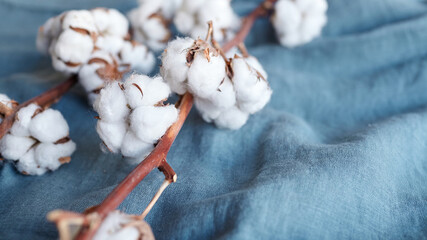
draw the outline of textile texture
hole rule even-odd
[[[260,112],[252,116],[244,127],[236,131],[220,130],[202,120],[193,108],[168,157],[168,161],[178,174],[178,181],[167,189],[146,219],[158,239],[427,239],[427,3],[419,0],[328,0],[328,23],[321,38],[301,47],[290,49],[279,46],[268,19],[258,20],[247,41],[249,52],[259,58],[269,75],[270,85],[274,92],[270,103]],[[70,162],[58,170],[39,177],[24,176],[16,172],[11,162],[0,165],[0,239],[54,239],[58,237],[55,226],[46,220],[46,214],[53,209],[63,209],[81,212],[88,207],[100,203],[135,166],[116,155],[103,153],[100,149],[100,140],[95,130],[96,114],[88,105],[82,88],[76,87],[52,107],[61,111],[70,125],[70,135],[78,147]],[[65,10],[98,7],[113,7],[125,12],[136,6],[136,1],[1,0],[0,6],[0,91],[21,102],[42,92],[67,78],[52,69],[49,58],[36,52],[35,41],[38,28],[45,20]],[[163,175],[156,169],[133,191],[119,208],[127,213],[141,213],[163,181]],[[256,7],[260,1],[235,0],[232,4],[242,17]]]

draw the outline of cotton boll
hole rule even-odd
[[[64,16],[62,20],[62,25],[63,29],[73,28],[77,28],[86,30],[90,32],[97,32],[97,31],[95,23],[93,16],[90,11],[86,10],[72,10],[67,12]]]
[[[142,31],[146,41],[142,41],[149,46],[149,48],[155,51],[163,50],[166,46],[167,42],[170,38],[171,34],[167,26],[164,22],[160,17],[151,17],[146,20],[140,27],[140,31]]]
[[[102,88],[104,84],[104,80],[97,74],[97,70],[103,67],[105,67],[105,64],[99,63],[93,63],[91,64],[85,64],[80,70],[78,74],[79,83],[83,86],[87,93],[88,92]]]
[[[153,53],[149,51],[149,50],[146,46],[132,42],[126,41],[123,45],[119,55],[121,59],[123,64],[128,64],[134,69],[138,70],[143,73],[146,74],[150,73],[153,69],[155,65],[156,61]]]
[[[132,130],[138,138],[146,142],[151,143],[155,143],[158,139],[162,137],[168,128],[176,121],[178,113],[177,109],[171,105],[169,106],[158,107],[150,106],[142,106],[135,109],[132,113],[130,117],[130,126]]]
[[[170,89],[168,85],[163,81],[161,77],[157,77],[152,79],[147,76],[143,75],[132,75],[124,83],[126,99],[131,108],[135,108],[141,106],[152,106],[163,100],[167,99],[170,93]]]
[[[15,136],[11,134],[6,134],[0,141],[0,152],[2,156],[6,159],[11,160],[17,160],[23,156],[36,142],[34,139],[27,137],[21,137]]]
[[[327,20],[326,16],[327,4],[326,0],[298,0],[294,1],[286,0],[279,0],[275,5],[275,12],[271,19],[277,35],[281,44],[288,47],[293,47],[304,44],[310,41],[321,34],[321,31]]]
[[[110,36],[106,35],[108,36],[101,36],[97,38],[96,45],[98,48],[108,52],[115,55],[116,54],[118,54],[123,47],[123,46],[125,42],[123,38],[119,36],[113,36],[115,35]]]
[[[39,28],[38,34],[36,40],[36,46],[39,52],[43,53],[44,54],[48,54],[49,52],[49,48],[53,37],[58,37],[56,36],[58,35],[54,36],[52,32],[59,32],[54,30],[54,27],[58,25],[55,23],[59,21],[56,17],[52,17],[47,20],[44,25]]]
[[[227,76],[222,82],[217,89],[208,99],[212,104],[222,109],[227,109],[235,105],[236,101],[236,96],[233,85],[229,78]]]
[[[117,153],[122,145],[123,140],[125,136],[127,128],[127,126],[126,122],[121,121],[115,122],[107,122],[100,120],[97,123],[97,131],[100,137],[105,144],[108,148],[108,149],[114,153]]]
[[[48,169],[53,171],[57,169],[61,164],[61,158],[68,157],[72,155],[76,148],[76,144],[70,140],[67,142],[59,144],[49,143],[44,143],[38,144],[35,148],[35,156],[36,161],[40,167]]]
[[[93,39],[88,35],[80,33],[70,29],[69,29],[62,32],[55,44],[54,49],[55,56],[56,56],[63,61],[77,64],[78,63],[86,63],[89,58],[90,57],[94,47]]]
[[[205,121],[209,123],[211,122],[219,116],[224,109],[214,105],[211,101],[204,99],[195,97],[194,100],[194,101],[196,108],[203,119]]]
[[[10,108],[14,107],[13,106],[12,101],[8,96],[4,94],[0,94],[0,103],[4,104],[5,105]]]
[[[246,113],[241,111],[241,110],[236,107],[233,107],[221,113],[217,119],[215,119],[215,125],[220,128],[222,128],[234,130],[241,128],[246,122],[248,120],[249,114]]]
[[[119,211],[114,211],[109,213],[107,217],[104,220],[93,238],[95,240],[117,240],[121,239],[132,240],[136,240],[140,239],[140,234],[136,227],[124,227],[128,222],[134,221],[129,216]],[[145,235],[144,238],[145,240]]]
[[[119,83],[114,82],[107,85],[101,90],[100,95],[97,99],[94,104],[94,108],[97,112],[102,120],[106,122],[112,122],[123,121],[127,116],[129,112],[125,95],[121,88],[120,89]]]
[[[206,0],[202,7],[200,7],[197,13],[198,21],[201,24],[205,24],[210,21],[212,21],[214,27],[219,28],[217,29],[227,28],[232,25],[232,21],[234,20],[234,13],[232,9],[230,4],[230,0]]]
[[[78,64],[72,63],[67,63],[58,58],[56,55],[52,54],[51,58],[52,62],[52,65],[57,71],[69,74],[70,73],[78,73],[82,65],[81,63],[76,63]]]
[[[198,52],[195,56],[191,66],[188,71],[188,86],[191,92],[196,95],[202,98],[207,98],[211,95],[217,90],[220,85],[222,81],[226,76],[225,67],[225,62],[220,55],[214,56],[212,52],[210,54],[210,61],[204,55],[204,53]]]
[[[16,167],[19,172],[30,175],[40,175],[44,174],[47,170],[47,169],[40,167],[37,163],[35,159],[35,151],[34,149],[30,149],[25,155],[20,158],[18,162],[16,162]]]
[[[46,109],[46,110],[36,115],[32,120],[29,126],[29,130],[31,135],[32,136],[41,142],[54,142],[65,137],[69,135],[69,127],[66,121],[60,112],[56,110],[50,109]]]
[[[194,40],[190,38],[178,38],[168,43],[167,49],[163,52],[162,57],[162,65],[160,70],[161,75],[169,85],[172,91],[182,95],[186,92],[187,88],[185,81],[187,78],[188,67],[187,64],[187,55],[188,49],[194,44]]]
[[[266,79],[268,78],[268,74],[267,73],[264,69],[261,64],[257,59],[258,58],[252,57],[254,56],[250,56],[243,59],[248,63],[248,65],[251,67],[259,73]]]
[[[193,28],[194,28],[196,23],[193,14],[185,11],[178,11],[176,14],[175,18],[174,16],[174,23],[177,28],[178,31],[184,34],[186,34],[190,33]]]
[[[119,37],[123,39],[128,33],[129,23],[125,16],[115,9],[96,8],[91,10],[96,25],[101,34],[105,36],[109,35],[111,36],[115,36]]]
[[[121,147],[121,152],[123,156],[133,158],[140,158],[141,160],[151,152],[154,148],[154,147],[153,143],[147,143],[141,140],[137,137],[135,135],[132,131],[128,131],[125,136]]]
[[[10,130],[11,134],[18,136],[25,137],[29,137],[30,135],[29,127],[32,119],[32,117],[36,111],[41,108],[37,105],[35,104],[31,104],[27,106],[22,108],[18,111],[14,122]]]
[[[236,58],[232,60],[233,71],[234,73],[233,79],[233,83],[235,88],[237,101],[240,110],[250,113],[254,113],[262,109],[265,105],[270,99],[272,92],[268,85],[267,81],[260,76],[259,75],[260,73],[247,63],[245,59],[241,58]],[[261,65],[257,67],[262,70]],[[252,60],[253,63],[257,60]]]

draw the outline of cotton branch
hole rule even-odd
[[[240,30],[239,31],[232,40],[226,43],[223,47],[223,51],[226,52],[228,51],[235,46],[238,45],[243,42],[249,33],[256,19],[260,17],[266,16],[272,10],[274,5],[277,0],[266,0],[263,2],[247,16],[244,18],[243,23]]]
[[[15,119],[16,113],[22,108],[34,103],[42,107],[42,108],[46,108],[57,101],[72,87],[77,83],[77,77],[74,75],[62,83],[45,92],[40,95],[33,98],[23,103],[18,105],[12,109],[7,110],[7,112],[2,113],[5,117],[3,121],[0,125],[0,140],[9,131],[13,124]],[[0,112],[2,112],[2,107],[0,104]]]

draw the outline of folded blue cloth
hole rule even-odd
[[[427,3],[415,0],[329,0],[328,21],[322,37],[303,47],[287,49],[278,44],[268,20],[258,21],[247,42],[250,52],[260,59],[268,73],[273,93],[272,100],[265,109],[251,117],[248,123],[238,131],[220,130],[204,122],[193,109],[167,159],[178,174],[178,181],[167,189],[147,218],[158,239],[427,239]],[[98,204],[135,167],[116,155],[102,153],[99,147],[100,141],[95,130],[95,114],[87,104],[82,89],[76,88],[53,107],[62,111],[71,128],[71,136],[79,147],[71,161],[56,171],[39,177],[24,176],[16,172],[10,163],[3,164],[0,170],[0,239],[57,239],[56,227],[45,219],[46,214],[53,209],[64,209],[82,212],[87,207]],[[36,51],[34,42],[38,27],[48,18],[68,9],[102,6],[119,8],[124,13],[136,5],[136,1],[37,0],[2,0],[0,6],[0,91],[19,101],[29,99],[65,79],[50,67],[50,60]],[[163,175],[155,170],[142,182],[119,208],[135,215],[143,210],[162,182]],[[261,1],[233,1],[234,7],[240,15],[246,14]]]

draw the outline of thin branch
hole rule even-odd
[[[245,40],[251,29],[256,19],[260,17],[266,16],[273,9],[274,3],[278,1],[276,0],[265,0],[244,19],[240,30],[231,41],[227,42],[223,47],[224,52],[228,51],[239,44]]]
[[[3,121],[0,125],[0,139],[9,131],[12,126],[15,119],[16,113],[22,108],[34,103],[44,108],[46,108],[57,101],[70,89],[77,83],[77,77],[74,75],[62,83],[45,92],[40,95],[33,98],[21,104],[14,108],[12,113],[5,117]]]

